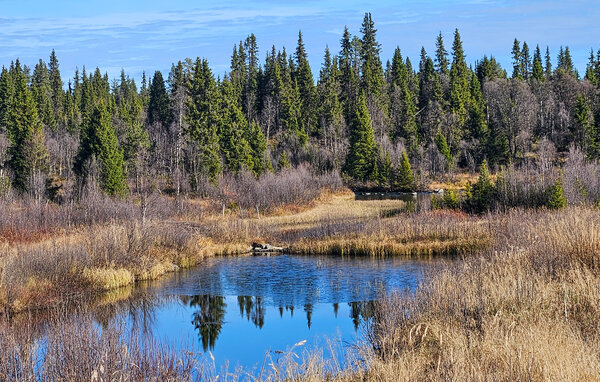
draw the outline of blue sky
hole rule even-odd
[[[382,1],[330,0],[278,1],[204,0],[198,1],[130,0],[80,1],[0,0],[0,65],[7,65],[18,56],[24,64],[34,65],[39,58],[47,59],[51,50],[56,49],[64,79],[71,77],[76,67],[92,69],[98,66],[111,77],[116,77],[122,68],[131,75],[139,79],[143,70],[150,74],[155,70],[168,71],[172,62],[189,57],[206,57],[217,75],[221,75],[227,70],[233,45],[250,33],[257,35],[261,60],[272,45],[285,46],[290,52],[295,48],[298,30],[302,29],[313,72],[318,73],[325,45],[337,53],[344,25],[348,25],[352,33],[358,34],[364,11],[372,12],[382,50],[382,61],[390,59],[396,45],[417,64],[421,45],[432,55],[436,36],[441,30],[450,51],[454,27],[460,30],[469,64],[486,54],[495,56],[506,69],[510,66],[510,52],[514,38],[528,42],[532,50],[538,42],[543,49],[549,45],[554,62],[560,45],[569,45],[577,67],[583,75],[590,48],[600,49],[600,4],[595,0],[546,1],[486,0],[424,0]]]

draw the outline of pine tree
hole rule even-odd
[[[588,81],[594,85],[598,85],[597,68],[596,69],[597,63],[595,59],[594,52],[595,51],[591,50],[589,58],[589,61],[586,67],[586,72],[585,77]]]
[[[315,100],[316,92],[312,72],[308,60],[302,37],[302,32],[300,31],[299,33],[297,46],[295,54],[296,71],[292,77],[298,85],[298,89],[300,96],[301,108],[300,106],[301,122],[301,127],[306,132],[314,132],[316,128],[315,113]]]
[[[82,182],[85,182],[90,174],[89,162],[93,157],[97,160],[100,167],[99,182],[101,189],[109,195],[122,195],[126,192],[125,178],[123,169],[124,165],[123,152],[119,146],[118,140],[116,134],[112,125],[111,116],[106,107],[103,100],[99,100],[97,104],[94,108],[89,120],[81,130],[81,134],[79,151],[75,161],[74,169]]]
[[[548,195],[548,199],[546,205],[549,209],[555,209],[553,210],[561,209],[566,207],[567,203],[563,187],[562,176],[557,179],[555,183],[550,189]]]
[[[528,46],[526,42],[523,42],[521,54],[521,73],[524,79],[527,80],[529,79],[532,65],[531,63],[531,59],[529,50]]]
[[[397,185],[399,190],[407,192],[414,190],[415,183],[413,174],[409,160],[407,155],[405,151],[403,151],[401,161],[398,169],[397,180]]]
[[[265,137],[258,123],[253,120],[247,132],[246,139],[251,148],[252,163],[251,170],[257,176],[267,171],[272,171],[271,161],[266,158],[267,142]]]
[[[588,105],[587,99],[580,94],[577,97],[574,114],[574,123],[572,133],[573,140],[579,147],[583,147],[589,158],[595,158],[597,148],[598,147],[597,134],[595,127],[593,124],[591,116],[591,111]]]
[[[454,163],[454,159],[445,137],[441,132],[439,130],[435,138],[435,142],[439,152],[443,155],[446,160],[448,168],[450,169],[452,168]]]
[[[149,90],[148,121],[149,124],[159,123],[163,128],[167,128],[171,121],[171,115],[169,95],[166,89],[163,77],[161,71],[155,71]]]
[[[550,79],[552,75],[552,69],[551,58],[549,48],[547,45],[545,56],[545,73],[546,79]]]
[[[452,151],[456,150],[464,132],[463,128],[467,122],[468,116],[468,107],[470,100],[470,71],[466,63],[461,39],[458,30],[455,30],[455,36],[453,46],[453,60],[450,73],[450,111],[454,113],[458,119],[458,125],[454,126],[449,136],[450,140],[449,144]]]
[[[521,52],[520,43],[515,37],[512,50],[513,65],[513,69],[512,78],[515,79],[523,79],[524,77],[522,70],[523,70],[522,54]]]
[[[32,78],[32,90],[34,98],[35,99],[39,117],[42,123],[52,129],[56,129],[56,121],[54,118],[54,113],[52,105],[52,91],[47,68],[45,63],[40,59],[34,70]]]
[[[441,31],[437,37],[436,44],[435,67],[438,72],[444,74],[448,75],[448,64],[449,66],[448,57],[448,53],[444,47],[443,38]]]
[[[252,154],[252,149],[247,140],[249,126],[242,111],[236,99],[234,86],[227,77],[221,84],[221,105],[219,106],[218,131],[220,147],[226,168],[234,173],[238,173],[242,170],[247,169],[253,169],[254,165]]]
[[[31,176],[47,172],[48,155],[41,124],[38,118],[37,110],[33,96],[27,85],[27,77],[18,60],[12,67],[9,79],[13,81],[14,95],[8,99],[4,118],[10,143],[8,150],[8,164],[13,172],[13,184],[16,189],[21,192],[27,191],[27,185]]]
[[[354,118],[350,126],[350,146],[344,170],[346,174],[355,179],[360,181],[375,180],[375,171],[377,152],[373,129],[368,111],[364,94],[360,95]]]
[[[536,48],[534,55],[533,62],[532,73],[532,77],[539,82],[543,82],[545,79],[544,74],[544,70],[542,66],[541,52],[540,51],[539,45],[537,45]]]
[[[363,36],[361,42],[361,49],[360,53],[362,68],[362,90],[365,91],[367,97],[372,96],[377,98],[381,93],[385,82],[383,74],[383,69],[379,55],[380,51],[380,45],[376,39],[376,30],[370,13],[366,13],[363,22],[361,29]]]
[[[341,42],[341,47],[339,63],[340,69],[340,82],[341,88],[340,95],[340,99],[344,107],[345,112],[346,122],[352,121],[352,113],[356,106],[358,94],[357,91],[358,87],[357,83],[357,78],[355,74],[353,58],[355,53],[354,50],[354,46],[352,43],[352,37],[346,25]]]
[[[186,116],[187,124],[187,134],[194,141],[198,147],[200,152],[200,163],[203,174],[205,176],[213,182],[217,182],[217,177],[221,170],[221,161],[219,155],[219,141],[217,131],[219,125],[218,114],[219,95],[216,83],[207,61],[197,58],[192,71],[192,75],[189,92],[189,98],[186,102],[187,112]]]
[[[63,89],[63,83],[59,68],[59,63],[54,50],[52,50],[48,66],[48,70],[51,92],[51,102],[54,115],[54,120],[58,123],[64,125],[65,113],[64,109],[66,100],[65,99],[65,93]]]
[[[471,191],[472,193],[472,198],[466,201],[474,212],[481,213],[488,211],[491,206],[492,200],[491,200],[494,189],[487,165],[487,161],[485,159],[481,164],[479,177],[477,181],[473,186]]]

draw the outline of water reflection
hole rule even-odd
[[[423,276],[424,270],[433,268],[430,261],[411,261],[390,258],[386,259],[293,256],[283,255],[270,257],[235,257],[207,259],[195,269],[176,273],[157,281],[137,284],[135,288],[123,288],[98,297],[85,304],[80,300],[76,304],[82,312],[77,315],[89,315],[101,328],[109,326],[112,321],[124,322],[133,335],[148,336],[163,344],[183,350],[194,349],[201,356],[209,351],[217,367],[239,365],[252,368],[264,360],[265,354],[276,351],[285,351],[298,342],[306,340],[306,347],[313,346],[323,348],[323,336],[353,344],[361,335],[360,324],[373,316],[376,298],[386,290],[414,290]],[[38,322],[42,323],[46,320],[40,315]],[[43,332],[41,326],[38,331],[41,337]],[[65,314],[73,317],[75,312]]]
[[[191,322],[196,330],[204,351],[213,350],[225,323],[227,305],[223,296],[197,295],[191,297],[183,296],[180,302],[193,309]],[[265,324],[266,309],[263,298],[255,296],[238,296],[237,300],[240,317],[253,324],[255,328],[262,329]],[[349,318],[352,322],[355,332],[359,329],[361,323],[370,319],[374,315],[375,301],[347,302],[349,309]],[[310,331],[312,323],[313,304],[304,304],[303,309],[306,319],[306,326]],[[295,307],[291,305],[278,307],[279,318],[283,318],[285,312],[289,312],[290,317],[293,317]],[[339,303],[332,303],[334,317],[337,318],[339,309]]]

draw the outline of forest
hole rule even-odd
[[[366,13],[358,35],[345,29],[338,48],[326,48],[316,82],[308,59],[301,31],[294,52],[271,47],[261,62],[257,38],[252,34],[233,46],[230,72],[217,78],[204,58],[186,59],[173,64],[169,73],[143,74],[140,86],[122,70],[120,78],[112,80],[99,69],[76,71],[73,79],[62,79],[55,51],[31,68],[17,60],[2,69],[0,80],[0,194],[6,197],[22,195],[61,203],[78,199],[89,185],[97,186],[107,195],[123,195],[151,190],[206,195],[225,178],[256,177],[290,167],[307,166],[312,174],[341,173],[346,184],[360,189],[419,190],[428,182],[454,172],[476,171],[484,160],[492,170],[525,164],[543,156],[555,164],[565,160],[568,151],[578,150],[589,161],[600,159],[600,52],[591,51],[585,74],[581,76],[574,67],[568,46],[560,49],[555,61],[548,48],[532,47],[516,39],[512,48],[513,68],[502,68],[492,55],[468,63],[459,31],[455,30],[449,51],[440,31],[432,55],[423,50],[416,66],[397,47],[391,60],[383,62],[372,16]]]

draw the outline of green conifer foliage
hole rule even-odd
[[[466,200],[473,212],[482,213],[488,211],[492,202],[491,198],[494,191],[494,185],[492,184],[486,160],[484,160],[480,167],[480,174],[478,180],[473,186],[471,191],[472,199]]]
[[[458,125],[453,127],[449,135],[450,141],[448,142],[451,150],[453,151],[458,149],[458,145],[464,133],[463,130],[468,118],[468,107],[470,100],[471,80],[470,71],[466,63],[461,39],[458,30],[455,30],[455,34],[453,46],[453,60],[450,73],[450,109],[456,116],[458,120]]]
[[[533,62],[532,73],[532,77],[539,82],[543,82],[545,79],[544,74],[544,70],[542,66],[542,60],[539,45],[536,48],[534,55]]]
[[[4,117],[10,143],[8,151],[9,157],[8,164],[14,173],[13,184],[16,189],[21,192],[27,191],[27,184],[31,176],[38,173],[47,171],[48,155],[41,123],[39,122],[36,105],[32,94],[27,85],[27,78],[18,60],[11,68],[9,79],[13,81],[14,96],[9,98],[6,112]]]
[[[248,129],[246,139],[250,145],[251,149],[252,163],[251,171],[257,176],[267,171],[272,171],[271,161],[266,158],[267,142],[258,122],[253,121]]]
[[[345,166],[345,172],[351,177],[359,181],[376,180],[376,166],[377,150],[370,118],[365,99],[364,94],[361,94],[355,114],[354,118],[350,126],[350,147]]]
[[[435,138],[435,142],[439,152],[443,155],[446,160],[448,168],[450,169],[452,168],[454,163],[454,159],[446,140],[445,136],[439,130]]]
[[[383,69],[379,55],[380,51],[380,45],[376,39],[376,30],[370,13],[366,13],[362,24],[361,31],[363,35],[361,42],[361,49],[360,54],[362,66],[362,79],[363,85],[362,90],[365,91],[367,96],[372,96],[377,97],[381,94],[385,82],[383,74]]]
[[[156,71],[153,77],[149,90],[148,120],[149,124],[160,123],[164,128],[168,127],[171,121],[171,115],[169,95],[166,89],[164,80],[161,71]]]
[[[45,63],[40,59],[34,70],[32,78],[32,89],[38,112],[38,116],[43,124],[54,130],[56,127],[56,122],[52,105],[52,91],[47,67]]]
[[[436,44],[435,67],[439,73],[448,74],[448,64],[449,66],[448,57],[448,53],[444,46],[443,37],[441,31],[436,39]]]
[[[218,130],[220,146],[226,168],[234,173],[238,173],[244,169],[253,169],[254,165],[252,149],[247,139],[248,135],[247,131],[249,127],[242,110],[235,98],[235,90],[232,83],[229,79],[225,79],[221,85],[221,104],[219,107]]]
[[[218,134],[219,118],[218,109],[220,96],[217,88],[216,83],[207,61],[198,58],[193,67],[188,99],[186,103],[187,111],[186,117],[187,123],[187,133],[192,140],[196,143],[200,151],[201,165],[203,173],[213,182],[217,182],[217,177],[221,170],[221,162],[219,154],[219,143]]]
[[[548,198],[546,205],[549,209],[560,209],[566,207],[567,203],[563,188],[562,177],[559,177],[556,181],[554,185],[550,188]]]
[[[415,182],[409,159],[405,151],[403,151],[401,161],[398,170],[397,177],[397,185],[399,190],[404,191],[413,191],[415,186]]]
[[[48,66],[48,70],[51,93],[51,102],[54,115],[54,119],[56,122],[64,125],[65,121],[65,93],[63,89],[63,83],[60,72],[58,59],[54,50],[52,50]]]
[[[81,129],[80,145],[78,154],[75,163],[75,171],[84,183],[89,175],[89,162],[93,157],[97,160],[100,167],[99,178],[99,184],[102,190],[110,195],[123,195],[126,190],[124,171],[124,165],[123,152],[119,146],[118,140],[116,134],[112,125],[111,116],[106,107],[103,100],[99,100],[90,116],[88,121]]]
[[[315,87],[312,73],[307,56],[302,37],[302,33],[300,30],[298,38],[298,42],[295,54],[296,71],[292,77],[296,81],[300,98],[300,120],[302,129],[306,132],[314,132],[316,128],[315,111],[315,106],[316,89]]]

